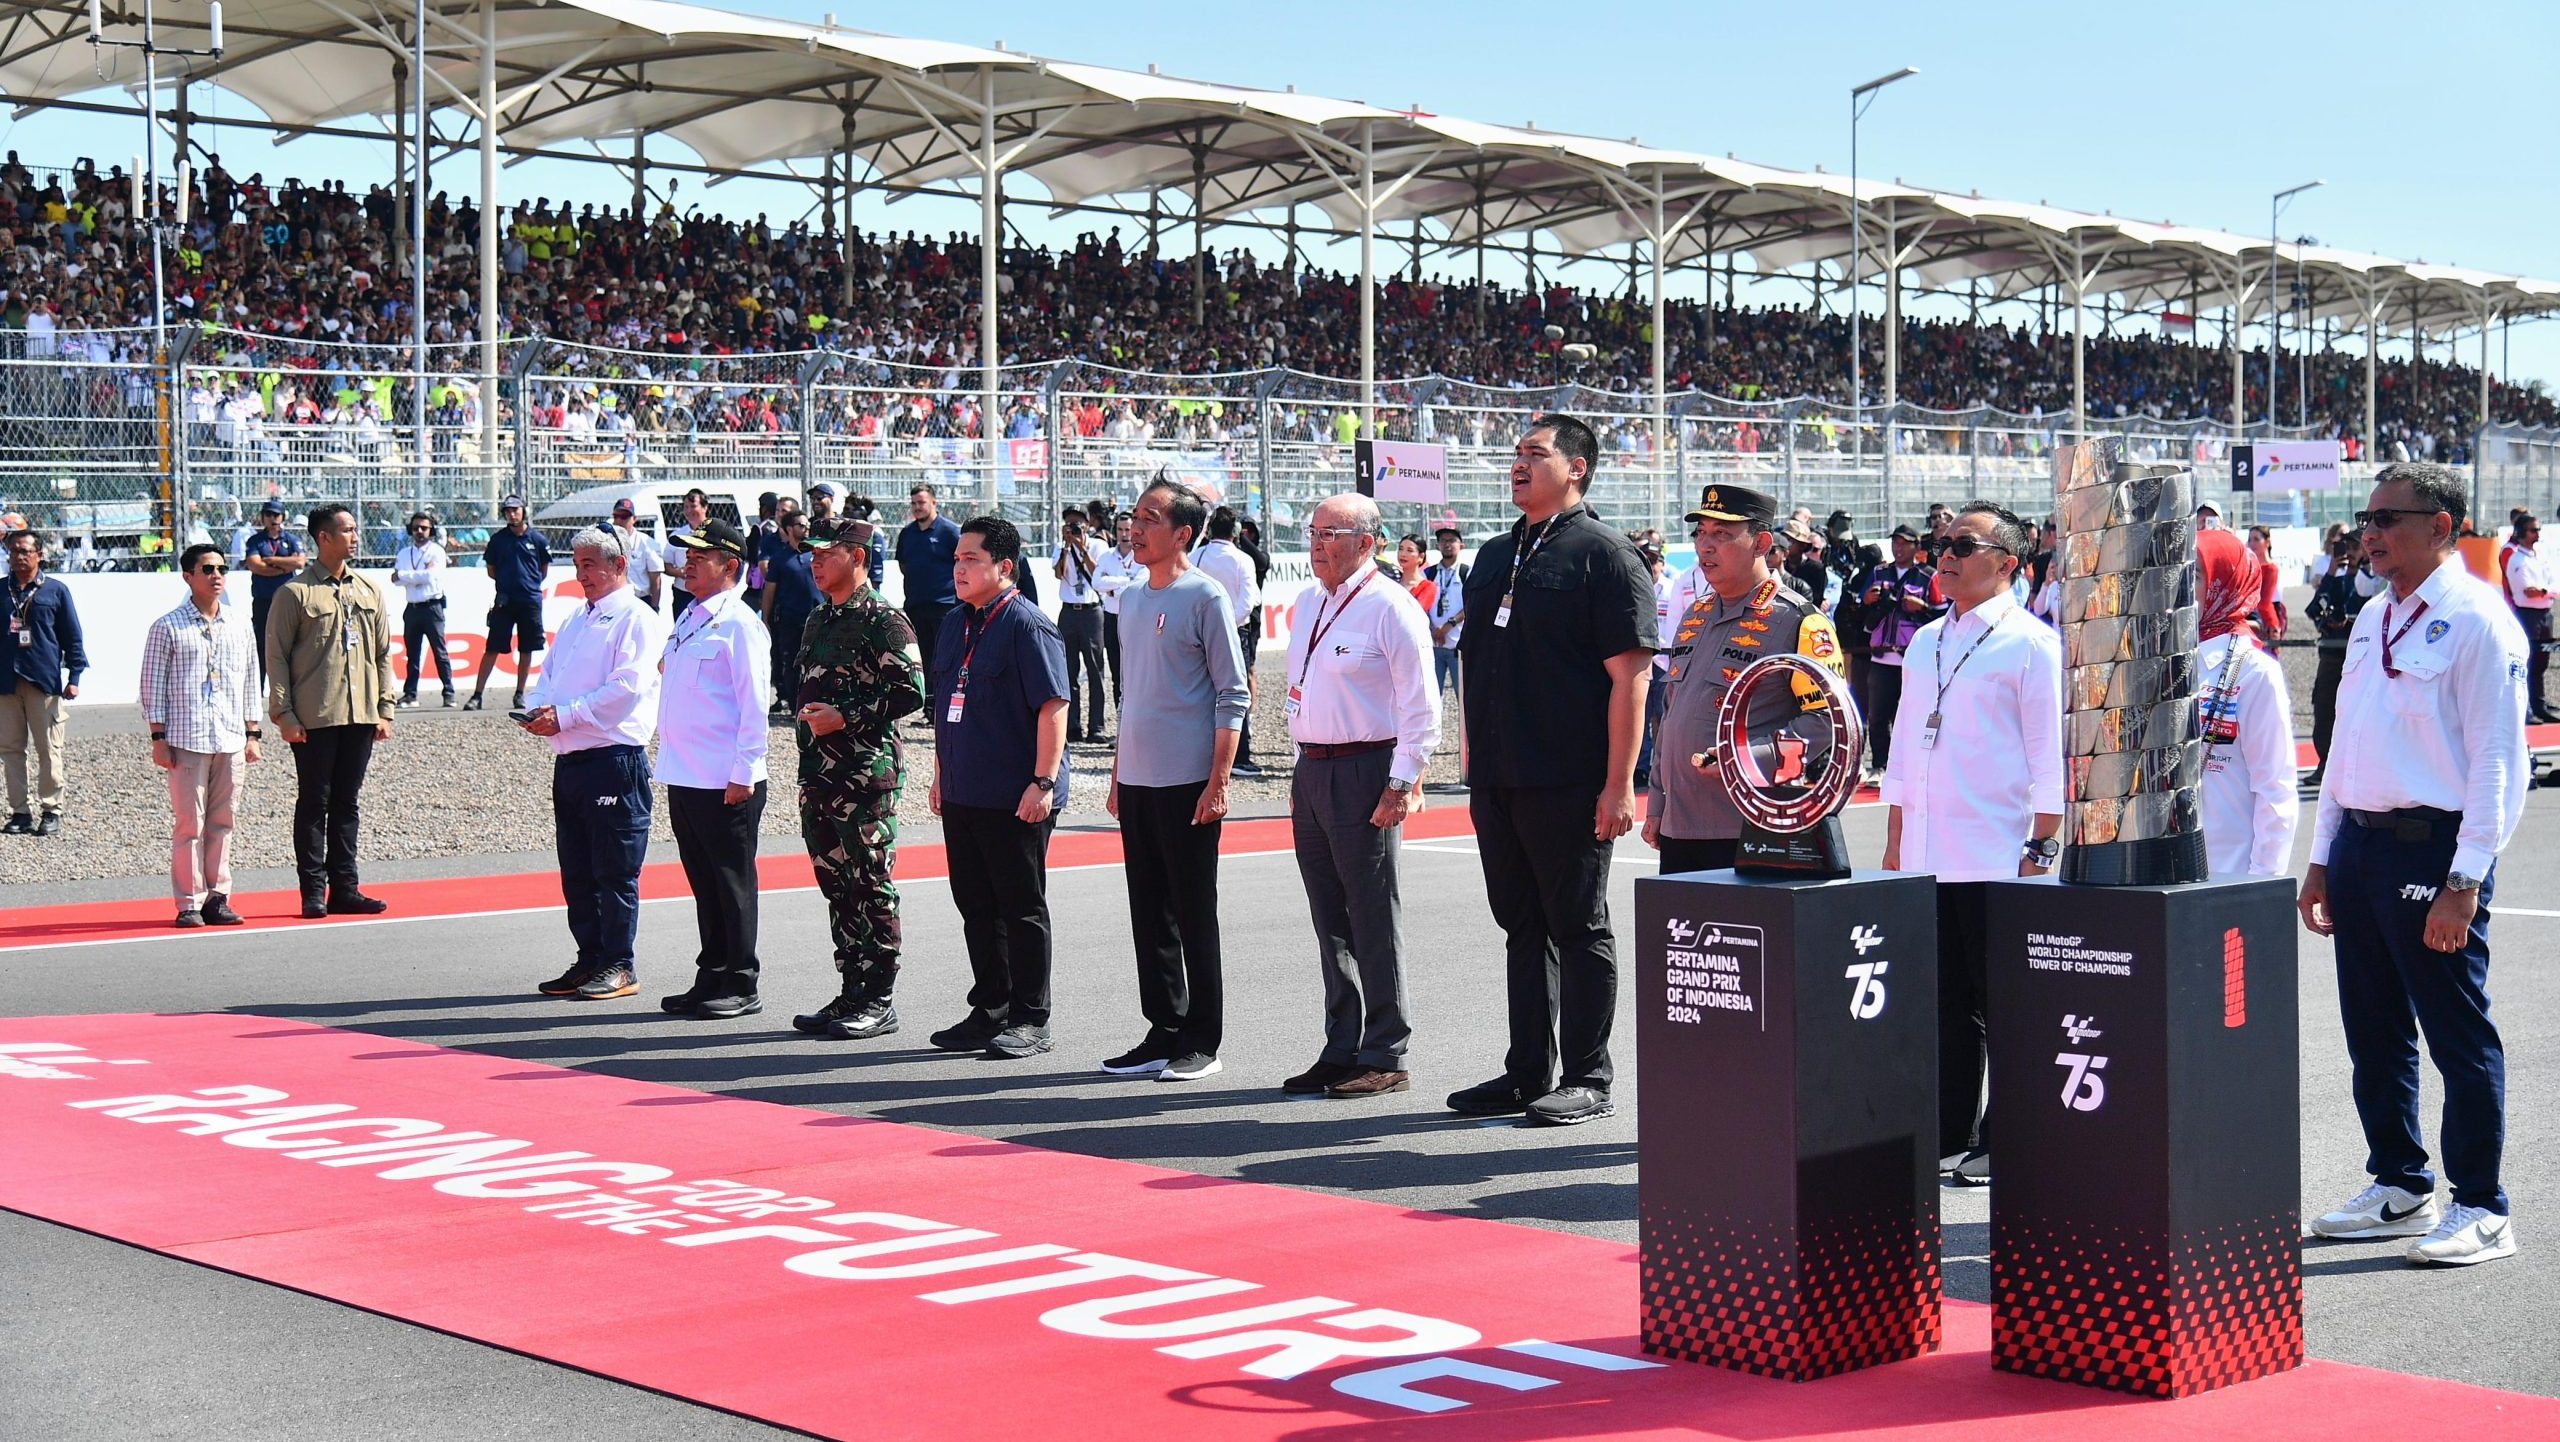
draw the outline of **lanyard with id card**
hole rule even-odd
[[[1534,541],[1523,538],[1524,543],[1515,557],[1505,589],[1499,601],[1492,624],[1498,629],[1508,629],[1520,576],[1539,550],[1551,536],[1557,524],[1565,518],[1561,512],[1542,524]]]
[[[973,632],[967,632],[967,646],[946,710],[946,724],[961,724],[965,712],[966,694],[972,662],[978,645],[994,621],[1020,592],[1009,589],[1002,599],[987,611]]]
[[[1360,580],[1343,595],[1340,606],[1332,608],[1328,618],[1326,605],[1320,603],[1316,623],[1310,632],[1308,644],[1302,660],[1298,678],[1289,686],[1284,711],[1286,719],[1296,719],[1303,699],[1303,686],[1324,636],[1340,619],[1367,584],[1377,573],[1374,568],[1364,569]]]
[[[1994,620],[1959,658],[1953,673],[1946,672],[1944,658],[1944,634],[1942,630],[1933,658],[1938,671],[1935,699],[1916,743],[1922,749],[1935,749],[1943,723],[1943,702],[1949,688],[1960,675],[1964,666],[1998,628],[2007,615],[2005,611],[2000,618]]]

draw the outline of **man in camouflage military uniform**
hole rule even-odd
[[[1659,730],[1643,839],[1660,850],[1662,874],[1730,868],[1734,863],[1742,822],[1717,771],[1698,768],[1693,759],[1716,750],[1716,725],[1731,683],[1746,666],[1770,654],[1796,651],[1839,671],[1844,660],[1834,627],[1816,598],[1792,590],[1771,566],[1777,501],[1766,493],[1733,484],[1707,486],[1699,508],[1688,513],[1702,583],[1674,632],[1667,675],[1668,694]],[[1800,685],[1793,694],[1764,692],[1752,700],[1755,722],[1764,700],[1777,707],[1817,705],[1820,691]]]
[[[804,1034],[862,1040],[895,1032],[900,1024],[891,998],[901,941],[898,895],[891,878],[897,830],[896,806],[906,768],[895,722],[924,706],[924,669],[910,622],[870,587],[867,561],[872,522],[867,518],[840,519],[810,535],[813,576],[825,600],[805,622],[795,668],[801,826],[819,887],[827,902],[842,992],[815,1014],[794,1017],[793,1026]]]

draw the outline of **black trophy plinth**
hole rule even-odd
[[[1647,1353],[1804,1381],[1923,1354],[1939,1346],[1941,1330],[1935,1090],[1935,888],[1930,878],[1874,872],[1827,882],[1712,871],[1637,880],[1642,1344]]]
[[[1802,831],[1774,832],[1744,821],[1739,834],[1735,869],[1743,873],[1803,879],[1845,879],[1853,874],[1841,821],[1835,814]]]
[[[2160,887],[2100,888],[2025,881],[1994,883],[1989,893],[1987,1007],[1992,1106],[1991,1254],[1996,1369],[2160,1397],[2181,1397],[2299,1366],[2304,1356],[2301,1302],[2296,940],[2292,882],[2245,879]]]

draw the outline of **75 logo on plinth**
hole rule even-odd
[[[1846,968],[1845,977],[1853,983],[1848,1012],[1855,1020],[1871,1020],[1881,1015],[1886,1005],[1888,993],[1884,978],[1889,969],[1889,961],[1857,962]],[[1850,933],[1850,943],[1860,957],[1884,943],[1879,928],[1872,925],[1855,926]]]
[[[2103,1103],[2105,1098],[2104,1078],[2100,1074],[2108,1066],[2109,1058],[2082,1050],[2059,1052],[2054,1061],[2067,1072],[2060,1094],[2064,1104],[2071,1109],[2084,1112],[2096,1111]],[[2068,1045],[2084,1049],[2089,1041],[2103,1036],[2091,1017],[2066,1014],[2061,1023]]]

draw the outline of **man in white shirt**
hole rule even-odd
[[[628,583],[651,610],[659,610],[665,579],[669,573],[668,561],[659,548],[642,537],[636,525],[636,504],[630,497],[617,498],[612,507],[612,526],[622,536],[630,570]]]
[[[1936,575],[1950,609],[1917,631],[1904,654],[1904,682],[1882,791],[1889,808],[1883,868],[1934,873],[1938,884],[1940,1156],[1952,1184],[1979,1186],[1989,1182],[1989,1130],[1984,1121],[1987,882],[1996,878],[2045,876],[2058,858],[2063,794],[2063,671],[2059,636],[2017,606],[2008,589],[2034,534],[2016,514],[1978,500],[1963,507],[1951,525]]]
[[[243,920],[227,903],[233,877],[228,857],[243,766],[260,760],[262,732],[255,702],[258,687],[254,639],[242,609],[224,605],[225,563],[219,547],[199,543],[180,557],[189,599],[155,621],[147,633],[139,685],[140,708],[149,727],[152,763],[166,772],[174,820],[171,867],[177,927],[236,926]]]
[[[1220,506],[1210,513],[1206,529],[1208,539],[1198,546],[1191,557],[1191,564],[1226,590],[1233,608],[1250,698],[1259,699],[1254,675],[1259,626],[1260,591],[1252,561],[1236,544],[1237,518],[1231,507]],[[1232,775],[1257,778],[1264,774],[1253,759],[1250,701],[1238,740]]]
[[[666,789],[672,829],[695,902],[700,946],[693,985],[660,1001],[664,1012],[712,1021],[760,1012],[756,848],[767,792],[767,718],[772,642],[764,623],[741,594],[748,538],[725,521],[713,520],[678,541],[687,551],[685,583],[695,602],[676,622],[665,652],[658,774]]]
[[[1444,526],[1433,533],[1440,560],[1425,568],[1425,576],[1435,587],[1433,604],[1428,619],[1433,650],[1436,689],[1444,693],[1457,683],[1459,672],[1458,649],[1462,635],[1464,618],[1464,586],[1471,570],[1462,560],[1462,534],[1455,526]]]
[[[2526,635],[2529,648],[2527,696],[2530,720],[2541,724],[2560,720],[2546,703],[2545,681],[2552,630],[2553,575],[2550,567],[2539,559],[2537,551],[2540,528],[2538,519],[2527,511],[2516,516],[2503,579],[2506,597]]]
[[[574,571],[586,603],[561,627],[520,723],[528,733],[548,739],[555,754],[552,797],[566,916],[578,953],[569,970],[537,988],[546,996],[599,1000],[635,995],[639,988],[634,963],[641,869],[654,808],[646,747],[657,726],[663,625],[629,588],[620,534],[598,525],[579,532],[572,542]]]
[[[1121,657],[1119,626],[1122,593],[1131,583],[1144,584],[1147,568],[1134,558],[1127,516],[1122,515],[1112,521],[1112,548],[1102,555],[1095,584],[1103,607],[1103,652],[1109,671],[1113,714],[1118,714],[1122,696]]]
[[[2371,568],[2390,588],[2358,613],[2343,666],[2338,715],[2298,908],[2312,932],[2334,938],[2341,1014],[2374,1185],[2310,1224],[2314,1234],[2350,1238],[2418,1236],[2406,1254],[2411,1263],[2465,1265],[2512,1255],[2517,1243],[2502,1182],[2505,1057],[2487,993],[2489,910],[2497,855],[2515,835],[2531,774],[2524,738],[2526,636],[2497,592],[2468,573],[2453,546],[2468,505],[2467,486],[2454,470],[2429,463],[2386,465],[2358,519]],[[2422,1032],[2445,1085],[2440,1144],[2454,1204],[2440,1213],[2420,1127],[2417,1034]]]
[[[396,553],[393,579],[404,591],[404,647],[407,657],[406,682],[397,704],[404,707],[415,705],[423,663],[431,656],[443,690],[443,706],[450,710],[455,704],[456,694],[445,634],[449,557],[436,538],[439,526],[431,511],[414,512],[407,524],[407,540]]]
[[[1083,511],[1071,507],[1062,514],[1059,545],[1051,568],[1060,588],[1059,634],[1064,647],[1069,696],[1066,714],[1069,741],[1105,741],[1102,694],[1105,670],[1103,593],[1100,588],[1104,548],[1086,534]]]
[[[1311,909],[1319,951],[1325,1010],[1325,1043],[1315,1066],[1283,1083],[1284,1092],[1350,1098],[1407,1091],[1410,1083],[1404,1060],[1411,1032],[1404,1005],[1398,856],[1403,819],[1423,805],[1418,782],[1438,739],[1440,714],[1427,622],[1403,587],[1379,576],[1375,561],[1381,518],[1373,499],[1344,493],[1320,503],[1310,521],[1310,560],[1317,582],[1290,637],[1284,674],[1289,690],[1283,713],[1298,751],[1291,801],[1294,850]]]

